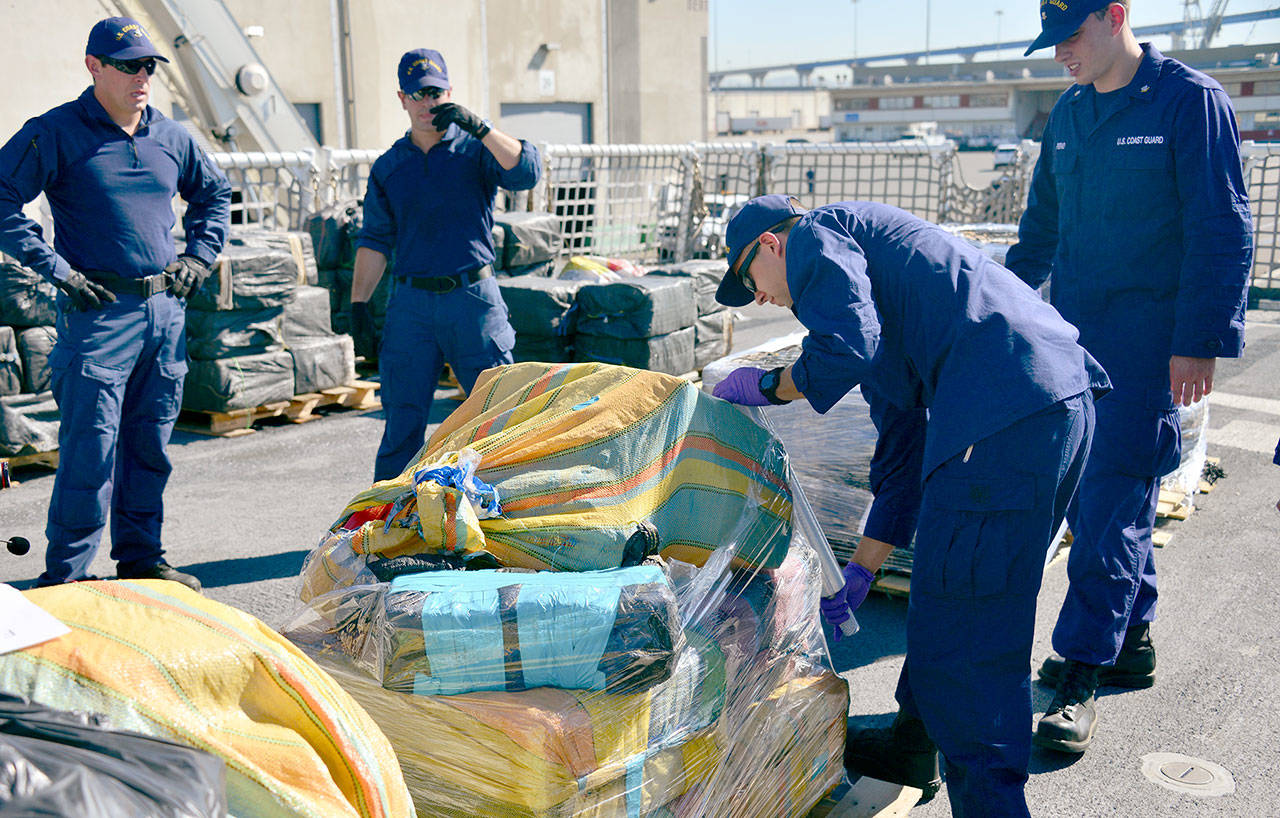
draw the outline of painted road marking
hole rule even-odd
[[[1215,391],[1210,394],[1209,398],[1211,405],[1215,405],[1276,415],[1280,415],[1280,400],[1261,398],[1243,395]]]
[[[1221,428],[1208,430],[1208,442],[1212,445],[1221,445],[1269,455],[1274,453],[1278,434],[1280,434],[1280,425],[1260,423],[1246,420],[1233,420]]]

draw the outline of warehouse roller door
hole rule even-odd
[[[510,135],[535,143],[570,144],[591,143],[591,103],[548,102],[544,103],[502,103],[500,107],[501,129]]]

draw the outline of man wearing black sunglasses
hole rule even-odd
[[[498,186],[511,190],[531,189],[541,173],[539,156],[533,145],[506,135],[452,100],[452,89],[443,56],[432,49],[416,49],[403,55],[398,66],[399,98],[409,118],[410,130],[373,164],[364,203],[364,223],[355,258],[352,289],[352,334],[362,355],[378,353],[386,424],[375,464],[375,480],[397,477],[422,446],[437,379],[447,361],[464,389],[469,391],[482,370],[511,362],[515,336],[491,268],[495,255],[492,239],[494,201]],[[391,289],[381,345],[378,350],[369,300],[391,257],[395,265],[395,286]]]
[[[773,370],[738,367],[712,393],[733,403],[764,406],[805,398],[817,412],[826,412],[854,386],[860,384],[879,434],[869,473],[874,499],[861,540],[846,568],[843,591],[821,603],[823,616],[837,626],[864,600],[873,575],[893,547],[914,543],[906,658],[896,690],[900,711],[892,727],[848,730],[845,765],[858,774],[919,787],[931,798],[941,786],[937,756],[941,749],[953,815],[1028,816],[1024,793],[1031,747],[1030,659],[1036,600],[1048,547],[1081,477],[1092,434],[1095,396],[1110,387],[1106,374],[1077,341],[1078,332],[1032,289],[963,240],[900,209],[872,202],[841,202],[806,211],[795,198],[773,194],[751,200],[728,222],[728,268],[715,297],[730,307],[769,303],[788,308],[809,331],[795,364]]]
[[[118,17],[101,20],[90,32],[84,61],[94,83],[77,99],[30,120],[0,151],[0,249],[51,280],[60,289],[56,345],[50,356],[51,385],[60,410],[60,462],[48,511],[46,567],[37,583],[47,585],[86,579],[109,515],[113,557],[120,578],[172,579],[199,591],[199,580],[166,564],[161,541],[162,495],[171,469],[166,447],[180,406],[186,363],[184,299],[198,288],[224,243],[229,219],[230,187],[224,175],[205,156],[187,131],[149,106],[150,80],[158,61],[165,61],[135,19]],[[47,244],[39,227],[23,215],[23,206],[43,191],[52,207],[56,246]],[[175,258],[173,196],[185,199],[185,252]]]

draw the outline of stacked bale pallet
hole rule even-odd
[[[50,390],[49,357],[57,336],[56,291],[52,284],[33,271],[11,260],[0,260],[0,456],[7,457],[55,451],[57,447],[58,412]]]
[[[715,294],[720,282],[727,270],[727,263],[723,260],[691,260],[679,264],[669,265],[650,271],[652,275],[678,276],[691,279],[695,292],[697,315],[694,327],[694,367],[700,370],[713,361],[728,354],[732,347],[733,311],[716,301]]]
[[[536,361],[552,363],[573,361],[575,324],[577,315],[576,297],[584,282],[542,277],[538,275],[522,275],[500,279],[499,284],[503,299],[508,309],[511,323],[516,333],[514,357],[517,362]]]
[[[578,316],[574,360],[612,363],[681,376],[694,370],[694,326],[697,316],[692,279],[683,277],[647,275],[617,282],[583,285],[577,294]]]
[[[548,276],[553,272],[554,264],[562,249],[562,241],[559,219],[554,214],[541,212],[500,212],[494,214],[494,228],[493,232],[495,256],[494,269],[499,275],[514,276],[532,275]]]

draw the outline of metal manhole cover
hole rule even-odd
[[[1233,777],[1225,768],[1211,762],[1175,753],[1153,753],[1142,756],[1142,773],[1150,780],[1168,789],[1187,794],[1215,797],[1233,794],[1235,787]]]

